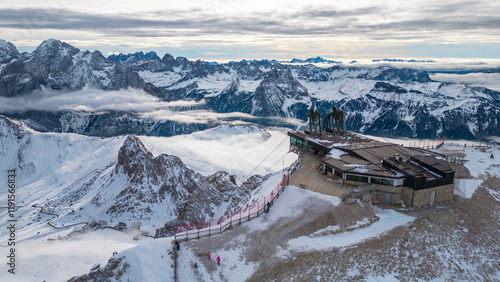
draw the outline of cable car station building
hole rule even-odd
[[[311,126],[310,131],[298,132],[300,131],[288,132],[291,150],[318,154],[323,157],[321,161],[323,174],[340,181],[344,184],[355,185],[360,188],[350,195],[342,195],[343,198],[356,197],[360,195],[360,191],[370,195],[371,201],[375,203],[397,204],[402,203],[408,207],[420,207],[453,201],[454,177],[455,172],[451,167],[444,156],[433,152],[421,149],[404,147],[397,144],[381,142],[365,138],[345,131],[341,128],[331,128],[321,132],[316,130]]]

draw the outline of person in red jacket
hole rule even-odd
[[[218,255],[217,260],[218,266],[220,266],[220,258]]]
[[[208,260],[212,259],[211,258],[211,254],[212,253],[208,252]]]

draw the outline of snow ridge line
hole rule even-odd
[[[240,209],[226,216],[224,216],[218,219],[209,219],[204,221],[179,225],[174,227],[174,240],[182,240],[197,239],[203,236],[209,236],[213,234],[221,233],[232,226],[236,221],[240,224],[251,219],[259,216],[263,213],[269,211],[270,207],[284,190],[288,183],[290,175],[288,174],[283,177],[281,182],[272,190],[270,194],[263,199],[249,206]]]

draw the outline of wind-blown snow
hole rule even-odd
[[[454,194],[465,198],[471,198],[474,193],[479,186],[481,185],[482,181],[483,180],[473,179],[456,179],[455,181]]]
[[[289,241],[288,244],[291,250],[303,251],[320,250],[327,250],[333,248],[343,247],[359,243],[370,238],[379,236],[392,229],[406,224],[416,219],[414,217],[408,216],[390,209],[383,209],[376,207],[374,207],[375,212],[381,219],[367,227],[332,235],[328,235],[320,237],[313,237],[303,236]]]

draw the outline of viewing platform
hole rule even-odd
[[[301,155],[300,165],[296,172],[290,177],[290,185],[327,195],[340,197],[344,194],[350,193],[358,187],[354,185],[343,184],[342,179],[337,178],[336,176],[328,175],[323,174],[324,170],[321,162],[322,158],[319,154],[315,154],[308,152],[303,152]],[[317,169],[319,165],[321,168],[319,173]]]

